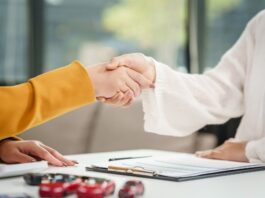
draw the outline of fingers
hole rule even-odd
[[[124,55],[112,58],[112,60],[106,65],[106,69],[108,70],[112,70],[116,69],[121,66],[125,66],[125,67],[129,68],[138,72],[141,72],[146,69],[146,65],[147,66],[149,62],[143,53],[132,53],[130,54],[124,54]]]
[[[106,100],[106,98],[102,97],[96,97],[97,100],[104,103]]]
[[[120,106],[126,107],[129,106],[130,102],[132,102],[134,97],[133,96],[132,90],[131,92],[130,90],[125,93],[123,98],[120,102]]]
[[[203,157],[209,154],[212,150],[207,150],[205,151],[198,151],[194,154],[198,157]]]
[[[132,91],[129,90],[124,94],[120,92],[118,93],[114,96],[112,98],[106,99],[104,103],[113,105],[119,107],[123,106],[124,107],[128,107],[132,103],[134,99],[133,100],[133,95]]]
[[[134,101],[133,97],[132,99],[131,99],[126,103],[122,106],[125,107],[125,108],[131,105]]]
[[[73,166],[77,163],[76,162],[69,160],[63,157],[63,155],[62,155],[57,151],[53,149],[48,146],[41,144],[41,146],[45,148],[53,157],[61,161],[62,163],[63,161],[64,166]]]
[[[44,148],[39,144],[33,143],[32,146],[31,154],[44,160],[48,161],[48,163],[52,164],[50,165],[60,166],[64,166],[64,163],[52,155],[49,151]]]
[[[6,160],[6,163],[24,163],[35,162],[36,160],[36,159],[30,156],[19,151],[15,152],[10,158],[11,159]]]
[[[126,55],[122,55],[122,56],[115,57],[111,59],[110,63],[107,64],[106,67],[107,70],[114,70],[121,66],[128,66],[126,59],[127,56]]]
[[[126,84],[132,91],[134,95],[134,97],[138,97],[139,96],[141,92],[141,88],[140,88],[139,84],[130,78],[127,78],[126,80]]]
[[[127,69],[127,72],[130,77],[136,82],[137,82],[142,89],[153,88],[154,88],[154,84],[149,80],[139,73],[133,70],[129,69]]]
[[[76,162],[65,159],[60,153],[53,149],[37,141],[11,141],[7,143],[6,143],[4,149],[5,147],[5,155],[1,156],[1,158],[4,162],[9,163],[24,163],[33,162],[39,160],[45,160],[49,162],[50,164],[58,166],[71,166],[76,164]]]
[[[106,64],[106,69],[109,70],[113,70],[117,69],[120,65],[118,57],[114,57],[116,58],[112,58],[110,62],[111,63]]]
[[[126,83],[124,81],[119,87],[120,90],[117,91],[125,93],[129,90],[130,90],[130,89]]]
[[[121,92],[119,92],[111,98],[107,99],[105,99],[104,103],[113,105],[118,106],[120,106],[120,103],[124,96],[125,95]]]
[[[217,159],[221,160],[224,159],[225,156],[222,154],[223,153],[217,150],[208,150],[206,151],[200,151],[196,152],[196,156],[204,158],[213,159]]]

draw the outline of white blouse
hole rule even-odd
[[[246,155],[251,162],[265,162],[265,60],[265,11],[262,11],[249,22],[241,37],[236,43],[221,59],[218,65],[213,69],[201,75],[197,74],[186,74],[174,71],[169,67],[156,61],[156,78],[155,89],[144,91],[142,96],[145,122],[145,130],[163,135],[183,136],[188,135],[208,124],[218,124],[226,122],[229,118],[243,116],[239,127],[236,134],[236,139],[249,141],[246,147]]]

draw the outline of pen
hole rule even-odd
[[[114,158],[110,158],[109,161],[113,161],[122,160],[133,159],[142,158],[153,157],[151,156],[138,156],[136,157],[128,157]]]
[[[120,174],[120,172],[124,173],[133,174],[139,175],[154,176],[158,174],[154,171],[148,170],[143,169],[145,168],[137,167],[128,167],[112,166],[108,166],[108,171],[119,172]]]

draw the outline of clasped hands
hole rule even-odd
[[[154,61],[150,58],[142,54],[138,53],[134,53],[132,54],[127,54],[113,58],[109,63],[104,63],[95,65],[87,68],[87,70],[92,81],[95,91],[96,97],[99,101],[117,106],[127,106],[131,104],[136,97],[140,95],[142,89],[154,88],[155,76],[155,68]]]
[[[142,54],[127,54],[112,59],[109,63],[99,64],[86,68],[92,81],[97,99],[104,102],[118,106],[127,106],[132,103],[134,98],[140,95],[142,89],[154,87],[155,75],[154,63],[153,63],[152,59],[147,57]],[[0,160],[7,163],[21,163],[32,162],[40,159],[47,160],[50,164],[58,166],[74,166],[77,162],[67,159],[57,151],[37,141],[28,140],[15,141],[11,139],[7,139],[0,142]]]
[[[134,98],[140,95],[142,89],[154,88],[154,86],[156,75],[154,61],[150,58],[138,53],[127,54],[114,58],[108,63],[99,64],[86,68],[94,87],[96,97],[100,101],[117,106],[128,106],[133,102]],[[36,161],[36,158],[47,160],[50,164],[58,166],[73,166],[77,162],[67,159],[55,150],[37,141],[19,141],[5,140],[0,142],[0,156],[1,160],[8,163],[29,162]],[[242,141],[240,142],[232,140],[228,140],[222,145],[212,150],[197,152],[196,155],[200,157],[215,159],[227,160],[248,162],[245,153],[246,142]]]
[[[88,68],[88,71],[94,84],[96,93],[97,99],[105,103],[111,104],[117,106],[126,106],[130,105],[133,101],[133,99],[139,95],[142,89],[153,88],[156,76],[154,61],[150,58],[139,53],[127,54],[114,58],[108,63],[103,64],[94,66],[94,68]],[[227,160],[243,162],[247,162],[248,160],[245,153],[245,150],[247,142],[230,139],[220,146],[216,148],[211,150],[195,152],[197,156],[200,157],[212,159]]]

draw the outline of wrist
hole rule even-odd
[[[242,161],[246,162],[250,162],[249,161],[246,154],[246,146],[248,142],[246,141],[244,141],[240,143],[241,150],[243,151],[242,154]]]
[[[0,140],[0,147],[7,142],[14,141],[18,141],[18,139],[12,137],[8,137],[10,138],[7,138]]]
[[[94,65],[96,66],[90,66],[86,67],[86,69],[89,75],[93,85],[96,97],[100,96],[100,83],[102,83],[101,79],[100,78],[100,74],[102,69],[103,68],[98,65]]]
[[[150,79],[152,83],[155,83],[156,79],[156,75],[155,62],[153,58],[151,57],[147,57],[147,59],[150,69],[150,70],[149,74],[150,72],[149,77],[150,75],[149,79]]]
[[[0,141],[0,160],[2,160],[3,152],[3,148],[7,143],[12,141],[16,141],[16,139],[12,138],[7,138]]]

